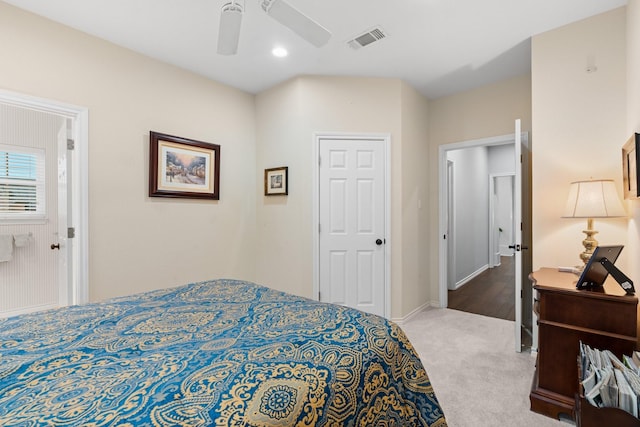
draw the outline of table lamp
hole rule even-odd
[[[580,259],[584,262],[582,268],[587,264],[596,247],[598,246],[598,242],[593,236],[599,232],[593,229],[594,218],[601,218],[622,217],[626,216],[626,212],[619,197],[613,180],[591,180],[572,182],[570,187],[569,194],[563,217],[564,218],[587,218],[587,229],[582,232],[586,234],[586,238],[582,242],[585,249],[580,255]]]

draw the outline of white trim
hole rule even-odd
[[[17,107],[23,108],[27,107],[37,111],[54,114],[70,118],[75,118],[80,112],[88,110],[84,107],[81,107],[61,102],[19,93],[6,90],[0,89],[0,98],[3,103]]]
[[[391,247],[392,243],[391,234],[391,151],[391,135],[387,133],[354,133],[332,132],[317,132],[313,134],[312,146],[312,171],[313,175],[312,186],[312,215],[313,267],[313,291],[314,299],[318,300],[320,288],[319,279],[320,270],[319,265],[319,226],[320,222],[319,213],[319,148],[320,140],[325,139],[358,140],[382,140],[385,148],[385,163],[384,167],[385,181],[385,195],[384,199],[385,207],[385,236],[386,242],[384,246],[385,250],[385,276],[384,280],[385,298],[384,317],[389,318],[391,311]]]
[[[8,318],[19,315],[32,313],[35,312],[48,310],[58,308],[59,306],[55,304],[43,304],[39,305],[32,305],[25,309],[20,309],[4,311],[1,313],[0,318]]]
[[[445,243],[447,252],[447,274],[452,277],[447,276],[447,289],[449,289],[449,282],[455,278],[456,264],[456,243],[455,228],[454,226],[456,217],[455,202],[455,182],[454,178],[455,174],[455,162],[448,159],[446,161],[446,169],[445,173],[446,179],[445,185],[446,189],[446,193],[445,198],[447,205],[446,209],[447,213],[445,220],[446,221],[447,239]]]
[[[522,251],[517,249],[522,245],[522,237],[523,233],[522,226],[523,222],[522,199],[522,146],[521,119],[515,119],[515,174],[514,189],[513,196],[513,221],[516,225],[518,222],[520,226],[514,227],[514,241],[516,248],[514,261],[515,267],[514,283],[515,295],[515,325],[514,338],[515,352],[522,352],[522,307],[523,303],[522,278],[523,262]]]
[[[78,196],[72,205],[76,231],[76,250],[73,258],[74,276],[73,288],[75,292],[73,299],[73,304],[81,304],[89,302],[89,207],[88,203],[89,199],[89,155],[89,112],[87,108],[82,108],[76,115],[74,134],[75,140],[75,149],[71,153],[72,161],[76,171],[76,177],[73,181],[73,194]]]
[[[412,311],[405,316],[401,318],[392,318],[391,321],[402,327],[405,324],[418,315],[423,311],[433,306],[433,302],[427,302]]]
[[[455,289],[453,290],[456,290],[468,283],[468,282],[472,280],[485,271],[489,269],[489,266],[490,265],[486,264],[459,281],[455,283]]]
[[[80,304],[88,301],[89,277],[88,271],[89,249],[88,238],[89,226],[88,203],[88,144],[89,140],[88,131],[88,108],[18,93],[0,89],[0,102],[22,108],[28,108],[61,116],[72,119],[74,124],[73,135],[75,142],[75,149],[69,153],[74,171],[72,210],[71,215],[76,233],[74,240],[76,250],[72,252],[72,267],[70,281],[70,285],[73,290],[69,299],[69,304]]]
[[[502,245],[499,245],[500,257],[510,257],[514,256],[513,251],[513,250],[504,245],[500,244]]]
[[[509,144],[513,144],[515,140],[515,134],[509,134],[500,136],[484,138],[441,145],[439,147],[438,165],[439,183],[438,200],[439,198],[439,236],[446,236],[447,230],[447,189],[446,185],[447,179],[447,171],[446,164],[448,151],[465,148],[470,148],[484,146],[492,146]],[[441,308],[446,308],[448,304],[447,283],[447,241],[443,238],[439,238],[439,303]]]

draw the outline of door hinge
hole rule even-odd
[[[74,150],[75,148],[75,141],[72,139],[67,139],[67,150]]]
[[[73,227],[69,227],[67,237],[70,238],[75,238],[75,228]]]
[[[318,160],[318,166],[321,166],[321,158],[319,155]]]
[[[318,232],[321,233],[321,224],[318,224]]]
[[[321,301],[321,294],[322,293],[318,292],[318,301]]]

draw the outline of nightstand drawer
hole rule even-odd
[[[586,295],[578,293],[571,294],[550,292],[552,291],[539,291],[539,318],[553,322],[562,323],[584,328],[630,336],[636,336],[637,299],[633,297],[619,297],[615,299],[593,298],[591,294]]]

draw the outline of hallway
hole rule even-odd
[[[448,290],[448,308],[486,316],[508,320],[515,321],[515,272],[514,257],[507,257],[503,256],[499,267],[486,270],[457,290]]]

